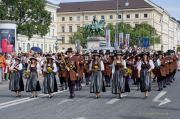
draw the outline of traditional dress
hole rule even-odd
[[[151,75],[149,71],[150,69],[154,69],[154,65],[152,60],[148,61],[150,62],[146,62],[142,61],[140,65],[139,63],[138,70],[140,70],[140,88],[141,92],[150,92],[151,90]]]
[[[30,66],[29,68],[30,74],[28,79],[27,77],[26,88],[26,92],[39,91],[41,90],[40,84],[38,78],[38,72],[37,68],[38,70],[37,66],[35,67]]]
[[[113,66],[112,70],[113,68],[113,72],[112,87],[112,94],[120,94],[126,92],[130,92],[129,84],[128,83],[128,79],[125,78],[124,75],[125,72],[124,72],[126,68],[126,63],[124,59],[123,62],[117,61],[116,60],[113,64]]]
[[[90,85],[90,93],[96,93],[105,92],[105,87],[104,80],[102,76],[102,71],[104,71],[104,65],[102,61],[101,60],[96,62],[94,61],[95,60],[91,61],[89,69],[92,73],[90,77],[90,82],[91,80]]]
[[[9,90],[16,92],[18,91],[21,92],[19,91],[24,91],[24,85],[21,73],[23,68],[22,64],[20,63],[18,64],[12,64],[12,66],[10,68],[11,74],[10,72],[10,77]]]
[[[48,94],[55,92],[59,91],[58,90],[57,87],[57,83],[56,79],[55,75],[56,77],[55,73],[57,72],[57,67],[55,63],[51,63],[53,64],[45,64],[44,67],[43,71],[45,75],[44,74],[43,88],[42,89],[43,93]]]

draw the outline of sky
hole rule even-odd
[[[178,20],[180,20],[180,0],[152,0],[153,2],[162,7],[170,13],[172,17],[174,17]],[[61,2],[71,2],[86,1],[96,1],[94,0],[48,0],[48,1],[58,4]]]

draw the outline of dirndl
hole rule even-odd
[[[11,72],[10,77],[9,90],[14,91],[12,92],[20,91],[24,91],[24,83],[22,77],[22,72],[20,71],[13,71],[15,72]]]
[[[140,75],[141,79],[140,77],[140,88],[141,92],[150,92],[151,90],[151,79],[150,72],[148,72],[148,69],[142,69]]]
[[[41,90],[41,88],[40,84],[38,80],[38,76],[37,72],[33,71],[34,72],[30,72],[30,75],[28,79],[27,78],[26,87],[26,92],[39,91]]]
[[[56,77],[55,78],[55,73],[46,73],[44,78],[42,92],[46,94],[53,93],[53,92],[57,92],[58,91]]]
[[[90,85],[90,93],[95,93],[106,92],[105,85],[104,76],[103,76],[101,71],[93,71],[90,77],[90,82],[91,80]]]

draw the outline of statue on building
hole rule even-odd
[[[94,15],[93,18],[92,24],[85,25],[85,27],[84,27],[87,32],[89,32],[90,36],[98,36],[103,30],[105,24],[105,20],[102,20],[98,21]]]

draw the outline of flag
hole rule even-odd
[[[144,48],[148,48],[150,45],[149,38],[145,38],[144,36],[143,41],[143,46]]]
[[[138,39],[138,47],[141,47],[141,40],[140,42],[141,38],[139,34]]]
[[[123,33],[119,33],[119,46],[122,47],[124,43],[123,37]]]
[[[126,42],[125,42],[127,47],[129,47],[130,34],[126,34]]]
[[[107,47],[111,47],[110,38],[110,30],[108,28],[106,31],[106,45]]]

